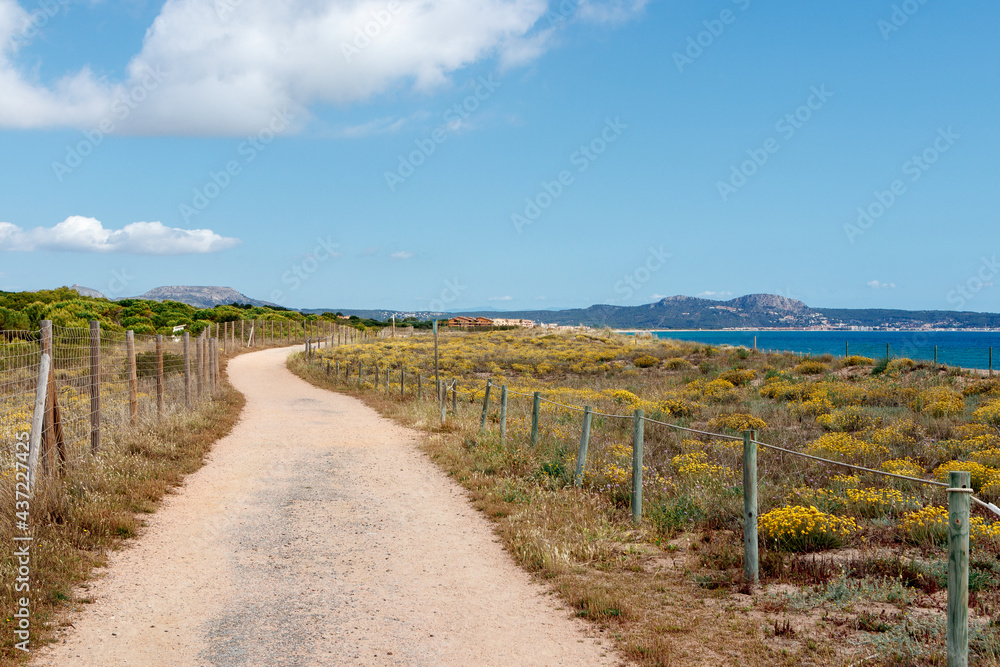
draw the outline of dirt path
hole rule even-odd
[[[613,665],[619,661],[586,634],[587,629],[516,567],[498,543],[485,519],[469,506],[461,490],[416,449],[418,434],[384,419],[355,399],[314,388],[284,369],[286,351],[274,350],[237,357],[228,366],[233,384],[248,397],[245,414],[230,436],[218,442],[206,467],[190,477],[179,494],[169,497],[138,541],[112,557],[108,573],[90,589],[94,600],[54,645],[36,655],[38,665],[323,665],[327,664],[484,665]]]

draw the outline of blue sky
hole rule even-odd
[[[1000,8],[994,3],[893,2],[767,3],[751,0],[690,3],[626,0],[319,1],[189,0],[123,2],[0,0],[0,290],[21,290],[79,283],[115,296],[135,295],[164,284],[223,285],[291,307],[434,309],[526,309],[648,303],[675,293],[723,298],[762,291],[797,298],[812,306],[1000,310],[996,183],[1000,142]]]

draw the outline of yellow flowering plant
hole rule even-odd
[[[859,528],[854,518],[842,518],[823,512],[812,506],[793,505],[772,510],[761,516],[758,523],[759,533],[765,542],[775,548],[788,551],[811,551],[835,548],[843,545]]]

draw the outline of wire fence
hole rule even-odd
[[[73,466],[89,460],[118,439],[125,429],[131,429],[184,412],[196,410],[202,401],[212,400],[221,385],[221,360],[246,350],[296,344],[318,335],[352,341],[357,335],[334,323],[323,321],[301,322],[273,319],[232,321],[213,324],[194,336],[178,327],[172,335],[135,334],[131,331],[102,329],[96,321],[88,328],[69,328],[42,321],[39,331],[0,331],[0,474],[12,479],[18,467],[18,443],[30,439],[38,442],[39,451],[33,454],[45,474],[55,472],[60,466]],[[38,377],[43,354],[48,354],[51,366],[47,379]],[[42,414],[38,433],[33,433],[33,422],[37,413]]]
[[[642,521],[643,494],[646,460],[644,456],[645,424],[656,425],[668,433],[696,435],[740,445],[729,450],[730,457],[739,460],[743,478],[741,493],[743,500],[744,576],[751,585],[759,580],[758,535],[758,472],[757,449],[761,448],[805,462],[849,470],[878,478],[943,489],[947,492],[948,595],[947,636],[949,664],[963,664],[968,655],[968,607],[970,502],[1000,516],[1000,508],[973,496],[970,473],[964,470],[951,470],[947,483],[839,461],[761,441],[755,430],[746,430],[739,436],[694,428],[645,416],[641,409],[629,414],[596,411],[591,406],[575,405],[545,397],[541,391],[517,391],[507,386],[494,387],[491,380],[485,380],[483,389],[459,390],[458,380],[433,380],[433,397],[439,404],[442,425],[446,423],[450,391],[451,413],[457,416],[460,394],[466,403],[481,404],[480,435],[492,422],[496,424],[501,446],[518,435],[530,433],[530,446],[536,449],[542,436],[542,404],[549,405],[554,413],[549,420],[548,437],[562,441],[564,447],[579,433],[579,444],[573,481],[579,487],[589,464],[588,452],[592,440],[598,440],[599,450],[626,451],[622,444],[627,436],[628,424],[632,424],[631,471],[620,465],[612,467],[612,475],[631,486],[630,502],[634,522]],[[310,363],[324,365],[326,374],[363,389],[380,390],[406,399],[408,387],[412,398],[424,400],[423,378],[420,373],[408,375],[403,367],[390,368],[389,364],[370,363],[367,368],[358,360],[353,369],[349,361],[341,367],[340,359],[322,355],[307,341],[304,354]],[[601,429],[592,429],[594,417],[608,421]],[[582,413],[582,425],[579,416],[571,419],[567,413]],[[492,390],[500,389],[499,406]],[[525,400],[511,401],[513,397],[531,400],[530,408]],[[580,426],[574,434],[572,426]]]

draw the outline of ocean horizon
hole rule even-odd
[[[991,348],[1000,346],[1000,332],[980,330],[842,331],[788,330],[655,330],[649,332],[659,338],[722,345],[740,346],[767,351],[813,355],[830,354],[841,357],[851,354],[875,358],[883,357],[888,353],[892,357],[906,357],[916,360],[935,361],[946,365],[977,369],[991,369]]]

